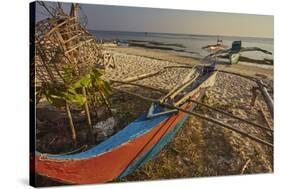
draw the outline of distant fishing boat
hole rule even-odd
[[[176,109],[167,108],[167,104],[174,106],[187,111],[192,111],[197,104],[188,100],[200,100],[204,94],[206,90],[214,84],[217,73],[215,69],[215,64],[208,66],[198,66],[194,67],[184,80],[167,94],[156,101],[152,102],[151,106],[147,113],[141,116],[117,133],[101,143],[85,151],[79,153],[60,155],[53,155],[36,152],[35,159],[35,171],[39,174],[61,182],[75,184],[103,183],[117,178],[121,178],[131,173],[153,157],[172,139],[179,129],[188,119],[190,115]],[[150,99],[145,97],[128,92],[127,93],[141,98]]]
[[[262,49],[258,47],[242,47],[242,41],[233,41],[232,43],[232,47],[228,49],[224,49],[216,50],[212,53],[205,57],[207,59],[211,57],[224,58],[229,59],[229,63],[232,64],[236,64],[238,63],[240,58],[240,54],[243,52],[255,51],[259,51],[269,55],[272,55],[272,52],[270,52],[264,49]],[[259,61],[253,59],[247,58],[248,60],[257,61]],[[203,49],[207,48],[207,45],[206,47],[202,47]],[[267,61],[266,58],[265,61]],[[242,56],[241,57],[242,59]],[[245,57],[244,58],[245,60]],[[270,63],[270,60],[269,61]]]
[[[221,38],[219,37],[217,37],[217,43],[215,44],[210,44],[202,47],[202,49],[204,49],[211,52],[216,52],[221,50],[226,49],[227,46],[223,44],[223,40],[221,36]]]
[[[239,53],[241,49],[241,41],[234,41],[232,44],[231,53],[229,54],[229,58],[230,64],[237,64],[239,61],[240,54]]]
[[[129,45],[128,41],[124,40],[117,40],[116,44],[117,42],[117,46],[126,47],[130,46]]]

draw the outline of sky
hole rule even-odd
[[[258,37],[273,38],[274,19],[273,16],[259,15],[245,14],[227,13],[209,12],[185,10],[164,9],[131,7],[115,6],[102,5],[84,4],[80,4],[83,13],[87,15],[88,21],[87,28],[93,30],[120,31],[146,32],[167,33],[195,34],[202,35],[212,35],[235,36]],[[43,10],[38,6],[36,19],[40,20],[46,17],[42,15]],[[64,10],[69,13],[70,3],[63,3]]]

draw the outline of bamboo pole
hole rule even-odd
[[[188,68],[189,69],[194,67],[195,66],[187,65],[176,65],[174,66],[165,66],[164,69],[175,68]],[[195,65],[198,66],[202,66],[200,65]]]
[[[186,110],[183,109],[178,107],[167,104],[161,104],[169,108],[176,109],[183,112],[200,118],[214,123],[217,124],[217,125],[233,131],[238,133],[255,141],[268,146],[273,148],[273,144],[263,140],[257,137],[250,135],[245,132],[232,127],[229,125],[225,123],[219,121],[215,119],[207,117],[201,114],[193,112]]]
[[[191,81],[190,78],[195,71],[195,69],[193,69],[187,76],[181,84],[176,86],[177,87],[175,87],[167,94],[162,98],[161,99],[160,101],[163,102],[168,98],[172,96],[172,95],[176,93],[177,94],[176,92],[179,92],[184,89],[181,88],[184,88],[194,81],[196,78],[195,76]]]
[[[256,82],[256,80],[257,78],[252,76],[246,75],[240,73],[232,72],[224,70],[217,69],[213,71],[218,71],[218,72],[230,74],[245,78],[246,79],[248,79],[252,81]],[[164,69],[173,68],[187,68],[189,69],[193,67],[194,66],[188,65],[181,65],[177,66],[168,66],[164,67]],[[196,66],[200,66],[202,65],[198,65]]]
[[[188,99],[188,101],[195,103],[199,105],[204,106],[210,109],[226,115],[230,117],[234,118],[249,124],[256,127],[272,132],[273,132],[273,130],[269,128],[263,126],[257,123],[252,122],[245,119],[243,119],[234,115],[224,111],[210,106],[201,102],[195,101],[197,100]]]
[[[182,112],[195,116],[208,121],[218,124],[214,126],[220,126],[230,130],[238,133],[256,142],[263,144],[272,148],[273,148],[273,144],[259,138],[246,133],[246,132],[236,129],[225,123],[223,123],[213,118],[207,117],[201,114],[189,111],[176,106],[165,103],[160,103],[158,100],[147,97],[142,96],[134,93],[118,89],[115,88],[116,90],[138,97],[151,102],[159,103],[159,104],[171,109],[176,109]]]
[[[252,159],[248,159],[242,169],[240,174],[244,174],[244,172],[246,169],[251,160]]]
[[[216,71],[214,71],[204,82],[200,84],[201,85],[184,96],[174,104],[177,106],[178,106],[185,102],[186,100],[190,99],[190,97],[194,95],[198,90],[199,87],[199,89],[203,88],[207,88],[213,86],[216,78],[216,76],[218,72]]]
[[[83,95],[86,99],[86,101],[84,105],[85,112],[87,117],[87,120],[89,128],[90,133],[92,133],[92,125],[91,118],[89,110],[87,95],[85,87],[83,87],[82,90]]]
[[[176,109],[183,112],[200,118],[214,123],[220,126],[233,131],[238,133],[255,141],[268,146],[271,147],[273,147],[273,144],[270,143],[254,136],[248,134],[243,131],[237,129],[232,127],[229,125],[225,123],[219,121],[213,118],[210,118],[198,113],[197,113],[182,109],[182,108],[174,106],[167,104],[161,104],[169,108]]]
[[[159,70],[159,71],[147,73],[148,74],[143,74],[136,76],[127,78],[122,81],[126,82],[131,82],[143,79],[145,78],[154,76],[161,73],[163,70]]]
[[[256,104],[257,99],[258,95],[257,87],[253,87],[252,90],[252,94],[253,94],[251,102],[251,106],[255,106]]]
[[[87,43],[91,42],[93,39],[89,39],[89,40],[82,42],[81,42],[77,45],[76,45],[70,49],[64,52],[65,55],[78,48],[82,46]]]
[[[216,71],[220,72],[234,75],[248,79],[252,81],[256,82],[256,78],[251,76],[246,75],[234,72],[227,71],[223,70],[220,70],[216,69]]]
[[[74,146],[75,148],[77,145],[77,140],[75,128],[74,126],[72,117],[69,105],[66,101],[65,103],[65,106],[68,119],[71,132],[71,134]]]
[[[187,81],[181,86],[172,94],[171,94],[170,98],[173,99],[174,99],[174,97],[182,91],[188,86],[194,82],[197,78],[199,75],[198,73],[195,77],[190,80]]]
[[[264,86],[264,85],[260,79],[259,79],[255,82],[257,82],[259,88],[266,103],[273,119],[274,115],[274,111],[273,113],[274,106],[273,101],[267,90]]]
[[[76,3],[72,3],[71,5],[71,9],[69,15],[75,19],[75,21],[77,21],[79,12],[78,13],[79,9],[79,5]]]
[[[273,129],[273,128],[270,123],[266,116],[265,112],[261,104],[259,102],[258,104],[259,110],[265,122],[268,127],[268,128]]]
[[[163,93],[167,93],[168,91],[164,89],[154,88],[156,87],[148,86],[144,85],[135,83],[127,82],[115,80],[110,80],[110,82],[115,83],[120,83],[126,85],[130,85],[137,86],[153,90]]]

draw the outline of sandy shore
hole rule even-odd
[[[175,63],[182,64],[186,64],[193,65],[200,64],[200,60],[188,57],[181,56],[171,53],[167,53],[162,51],[149,49],[134,47],[107,47],[107,50],[111,50],[109,51],[124,53],[130,55],[134,55],[142,57],[145,57],[158,60],[169,61]],[[218,65],[218,69],[235,72],[252,76],[259,74],[265,75],[270,79],[274,78],[273,77],[273,68],[263,68],[253,65],[245,65],[241,64],[233,65],[224,65],[220,64],[222,65]]]
[[[246,161],[251,161],[245,173],[273,172],[273,158],[272,149],[251,140],[231,131],[216,126],[212,123],[195,118],[192,118],[174,140],[170,146],[157,155],[156,160],[151,161],[133,174],[123,180],[138,180],[168,178],[174,178],[173,174],[179,177],[190,176],[204,176],[217,175],[240,174],[242,168]],[[256,85],[253,81],[237,76],[224,73],[218,73],[215,85],[207,91],[203,101],[211,106],[219,108],[240,117],[267,126],[261,115],[259,107],[250,105],[252,97],[251,88]],[[106,48],[114,57],[116,69],[106,69],[106,78],[121,80],[130,77],[158,70],[166,66],[182,65],[184,64],[193,65],[200,64],[199,60],[156,51],[139,48],[117,48]],[[182,68],[168,69],[165,73],[138,81],[138,83],[169,90],[184,78],[188,73],[190,69]],[[197,111],[232,125],[237,128],[268,141],[272,141],[272,137],[267,133],[259,129],[209,110],[202,108],[198,108]],[[253,66],[241,65],[219,65],[218,69],[240,73],[252,76],[263,75],[269,86],[273,86],[273,69],[265,69]],[[162,170],[155,161],[159,161],[168,166],[169,162],[173,161],[176,163],[171,163],[171,170],[156,171],[156,169]],[[270,120],[270,116],[265,103],[261,97],[258,100],[265,111],[266,117]],[[178,153],[169,156],[175,145],[182,150],[179,157]],[[179,166],[178,173],[174,172],[173,166]],[[199,143],[191,139],[196,136],[198,137]],[[190,155],[190,151],[194,151],[195,155],[194,157]],[[183,141],[184,137],[192,140]],[[185,169],[193,169],[186,172],[182,171]],[[205,171],[198,171],[199,167]],[[167,171],[172,174],[167,176]],[[269,125],[273,125],[272,120]],[[181,163],[187,161],[191,163]],[[173,148],[170,148],[172,144]]]
[[[273,172],[273,151],[271,148],[255,142],[236,133],[218,126],[210,122],[191,116],[191,117],[167,146],[151,160],[126,177],[115,181],[127,181],[150,180],[207,176],[211,176]],[[237,76],[224,73],[218,73],[215,85],[207,90],[202,102],[214,107],[218,108],[240,117],[260,124],[266,127],[266,123],[261,114],[259,106],[250,106],[252,95],[251,91],[252,87],[256,85],[253,81]],[[129,48],[107,47],[105,50],[113,56],[116,68],[106,68],[105,78],[109,79],[120,80],[138,75],[157,71],[167,66],[190,65],[195,65],[200,64],[199,60],[167,53],[139,48]],[[44,134],[43,128],[45,123],[40,121],[40,115],[45,122],[49,116],[50,122],[47,121],[48,127],[48,132],[52,129],[52,132],[41,137],[42,146],[37,140],[37,148],[40,147],[39,151],[50,150],[56,150],[59,152],[68,151],[72,147],[70,138],[66,133],[68,128],[64,127],[66,119],[64,112],[50,111],[46,112],[46,107],[38,105],[37,110],[39,116],[38,118],[37,129],[42,125],[42,130],[37,130],[37,135]],[[117,93],[111,97],[112,102],[111,111],[114,112],[116,118],[120,123],[118,130],[119,130],[148,110],[150,103],[132,96],[121,93]],[[189,73],[190,68],[170,68],[161,74],[134,82],[141,84],[168,90],[172,89],[176,85]],[[196,107],[195,111],[209,117],[212,117],[229,124],[238,129],[272,143],[272,135],[267,132],[201,107]],[[263,80],[272,87],[273,85],[273,70],[250,66],[241,65],[219,65],[219,69],[246,74],[252,76],[263,75],[267,78]],[[87,138],[85,134],[87,129],[87,125],[84,119],[80,120],[82,112],[74,111],[73,116],[78,126],[77,135],[81,144],[85,144]],[[144,90],[134,86],[128,87],[125,88],[140,94],[154,98],[160,97],[160,93]],[[273,127],[273,122],[270,117],[270,114],[263,99],[259,96],[258,101],[264,109],[270,125]],[[54,143],[54,133],[60,133],[59,141],[56,138],[56,149],[53,144],[49,150],[51,138]],[[108,112],[101,109],[99,119],[103,119],[103,114]],[[45,182],[51,184],[52,182],[45,178],[41,178],[43,183]]]

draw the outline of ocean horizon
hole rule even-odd
[[[242,47],[258,47],[274,53],[274,39],[270,38],[256,37],[234,36],[213,35],[191,34],[162,33],[148,32],[115,31],[91,30],[90,31],[98,40],[109,41],[123,41],[127,42],[133,46],[146,47],[162,51],[168,51],[182,56],[186,56],[200,59],[211,53],[201,48],[204,46],[212,44],[216,44],[218,37],[223,40],[223,44],[230,48],[233,41],[242,40]],[[243,56],[258,60],[269,59],[273,59],[273,55],[268,55],[261,52],[243,52]]]

